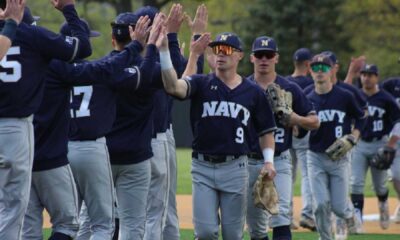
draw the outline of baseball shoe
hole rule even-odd
[[[308,229],[312,231],[316,231],[316,226],[314,220],[310,218],[302,216],[299,223],[301,227]]]
[[[295,221],[295,220],[292,219],[290,227],[292,230],[296,230],[300,227],[298,225]]]
[[[347,238],[347,229],[346,222],[345,220],[341,218],[337,218],[336,222],[335,239],[336,240],[346,240]]]
[[[364,232],[362,218],[361,213],[359,209],[356,209],[355,208],[353,217],[346,219],[346,222],[349,234],[360,234]]]
[[[394,216],[394,222],[399,224],[400,222],[400,205],[399,203],[395,211]]]
[[[379,205],[380,219],[380,225],[382,229],[387,229],[389,227],[390,219],[389,211],[388,206],[388,202],[386,201],[382,201],[384,202],[379,201]]]

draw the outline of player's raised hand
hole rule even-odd
[[[362,68],[365,64],[366,58],[365,56],[361,56],[356,58],[352,57],[351,60],[349,67],[349,72],[350,72],[356,76],[359,76],[360,72]]]
[[[194,20],[192,21],[191,17],[189,15],[185,15],[185,18],[188,24],[191,29],[193,35],[200,34],[201,34],[205,32],[207,28],[208,18],[208,12],[206,7],[205,4],[200,4],[202,5],[198,6]]]
[[[75,0],[51,0],[52,5],[57,9],[61,11],[62,11],[65,6],[75,4]]]
[[[132,40],[136,40],[140,42],[143,45],[141,46],[145,46],[147,37],[148,37],[149,33],[148,28],[149,30],[149,25],[151,21],[149,17],[147,15],[145,16],[141,16],[138,20],[135,26],[135,28],[134,30],[132,26],[129,26],[130,32],[130,36]]]
[[[204,33],[202,36],[195,41],[192,41],[190,48],[191,53],[194,54],[199,55],[197,56],[203,55],[211,39],[211,37],[210,33]]]
[[[6,3],[6,7],[4,10],[0,8],[0,19],[13,19],[18,25],[21,21],[23,17],[24,13],[24,9],[26,1],[24,0],[7,0]]]
[[[165,14],[161,13],[157,13],[155,17],[151,28],[150,33],[147,44],[156,44],[157,46],[157,42],[159,38],[160,33],[161,35],[162,28],[164,25],[166,17]],[[159,47],[158,45],[157,47]]]
[[[170,12],[166,21],[166,29],[168,33],[178,33],[181,26],[183,21],[184,21],[185,17],[184,18],[183,8],[181,4],[173,4],[171,8]]]

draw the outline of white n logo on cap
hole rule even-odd
[[[228,35],[221,35],[220,40],[222,41],[226,41],[228,37]]]
[[[261,42],[261,46],[268,46],[270,40],[268,39],[266,40],[262,40]]]
[[[323,57],[318,57],[317,61],[319,62],[323,62]]]

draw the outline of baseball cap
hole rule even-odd
[[[25,6],[24,11],[24,13],[22,21],[23,22],[29,25],[36,25],[36,21],[37,21],[41,18],[38,16],[34,16],[32,15],[30,10],[29,7]]]
[[[255,39],[252,46],[252,52],[261,51],[271,51],[278,52],[278,47],[274,39],[270,37],[266,36],[262,36]]]
[[[318,64],[322,64],[326,65],[331,66],[333,65],[332,61],[329,57],[328,55],[321,53],[316,55],[312,58],[311,62],[311,66],[314,65]]]
[[[135,14],[131,12],[123,12],[125,13],[120,13],[111,24],[112,28],[112,33],[115,38],[120,41],[124,41],[125,40],[130,39],[129,28],[129,26],[131,26],[135,25],[139,17]]]
[[[312,59],[312,55],[310,50],[307,48],[301,48],[296,50],[293,56],[293,60],[296,61],[300,62],[303,61],[310,60]]]
[[[322,54],[326,54],[331,60],[333,64],[338,64],[339,62],[334,52],[330,51],[323,51]]]
[[[90,28],[88,23],[85,19],[81,18],[79,19],[84,23],[84,27],[86,31],[89,35],[89,37],[97,37],[101,35],[98,31],[90,30]],[[72,34],[71,29],[67,22],[65,22],[61,25],[60,29],[60,33],[65,36],[71,36]]]
[[[378,67],[374,64],[365,64],[361,70],[360,72],[363,73],[371,73],[377,75],[378,75]]]
[[[228,32],[226,32],[218,34],[214,41],[213,41],[208,45],[211,47],[218,45],[227,45],[232,47],[241,51],[243,51],[242,47],[242,43],[240,39],[236,34]]]
[[[156,7],[150,6],[143,6],[135,11],[134,14],[136,14],[138,18],[142,17],[147,15],[150,19],[151,21],[150,25],[151,25],[155,17],[155,16],[159,11]]]

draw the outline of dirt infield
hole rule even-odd
[[[378,213],[377,198],[366,198],[364,205],[364,218],[370,219],[372,220],[365,220],[364,224],[364,228],[367,233],[381,233],[400,234],[400,224],[396,224],[392,222],[388,230],[382,230],[379,225],[379,221],[373,221],[373,219],[376,219]],[[177,198],[179,220],[180,222],[180,228],[187,229],[193,229],[192,220],[192,195],[178,195]],[[298,222],[300,214],[301,208],[301,197],[294,197],[294,217]],[[392,215],[398,203],[395,198],[389,198],[389,206],[390,212]],[[45,212],[44,216],[45,222],[44,227],[49,229],[50,225],[48,216]],[[300,229],[295,231],[308,231],[300,228]]]

